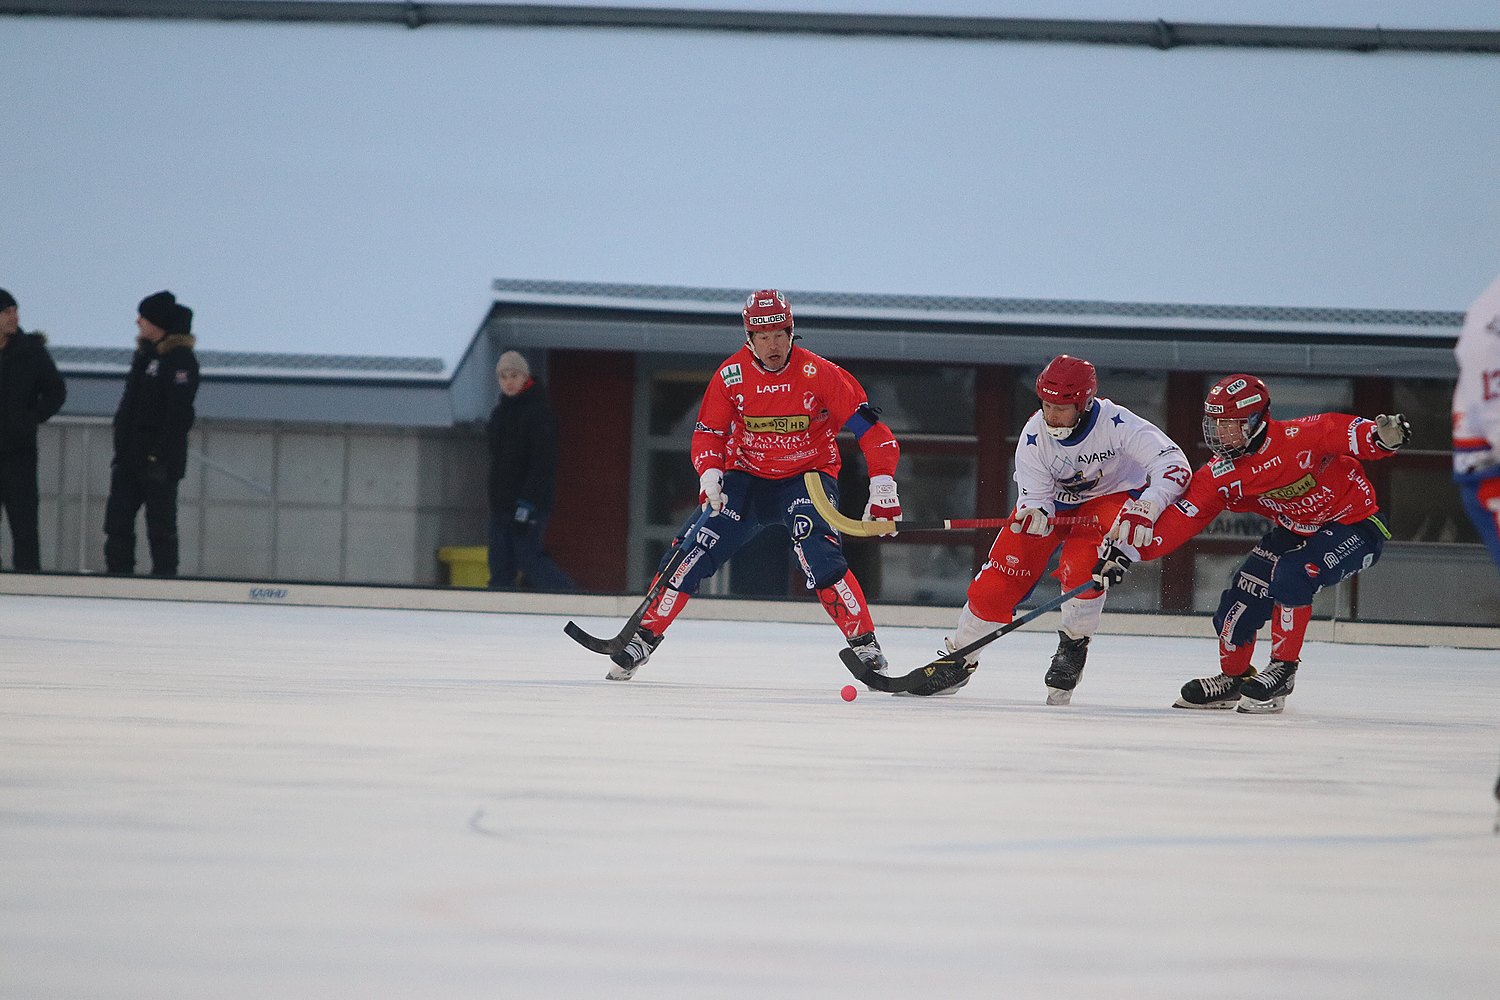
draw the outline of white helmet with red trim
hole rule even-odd
[[[1218,381],[1210,390],[1204,402],[1202,427],[1204,442],[1216,456],[1222,459],[1235,459],[1254,452],[1260,445],[1268,429],[1270,394],[1266,385],[1260,378],[1246,374],[1232,374]]]

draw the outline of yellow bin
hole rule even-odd
[[[488,550],[487,546],[451,546],[439,548],[438,559],[449,567],[449,582],[451,586],[479,588],[487,587],[489,583]]]

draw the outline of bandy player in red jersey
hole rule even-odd
[[[668,626],[698,587],[759,531],[775,523],[786,526],[808,589],[816,591],[823,606],[862,660],[882,673],[886,666],[863,591],[846,563],[838,533],[817,513],[805,488],[804,473],[817,470],[831,501],[838,502],[837,475],[842,463],[836,438],[841,429],[851,430],[863,453],[870,478],[870,499],[864,518],[900,520],[901,511],[894,477],[900,446],[856,380],[839,366],[795,344],[792,310],[781,292],[768,288],[749,295],[742,312],[747,343],[718,367],[705,392],[691,444],[691,461],[700,478],[702,508],[673,544],[698,547],[674,571],[670,582],[648,606],[635,637],[613,659],[608,679],[628,680],[658,646]]]
[[[1103,587],[1119,581],[1134,560],[1160,558],[1201,532],[1221,511],[1254,512],[1276,521],[1236,571],[1213,619],[1220,641],[1221,674],[1185,683],[1176,708],[1228,709],[1261,714],[1280,712],[1294,684],[1300,650],[1273,649],[1269,668],[1258,673],[1250,664],[1256,635],[1278,605],[1307,620],[1315,593],[1375,564],[1390,534],[1379,516],[1375,494],[1360,461],[1387,458],[1410,439],[1410,425],[1402,414],[1380,415],[1374,420],[1330,412],[1284,422],[1269,418],[1270,394],[1263,380],[1237,373],[1214,384],[1204,402],[1203,435],[1215,458],[1194,473],[1183,496],[1156,521],[1153,541],[1139,549],[1118,541],[1106,547],[1094,575]],[[1293,630],[1299,648],[1301,630]]]

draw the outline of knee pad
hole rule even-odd
[[[1316,593],[1323,585],[1320,579],[1324,569],[1317,563],[1297,558],[1299,553],[1293,552],[1283,557],[1273,571],[1269,592],[1272,598],[1284,607],[1293,608],[1310,606]]]
[[[1214,616],[1214,625],[1221,641],[1232,648],[1251,641],[1259,629],[1271,616],[1274,603],[1269,582],[1253,575],[1242,568],[1236,574],[1231,586],[1225,590]]]

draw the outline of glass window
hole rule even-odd
[[[1273,419],[1288,420],[1325,412],[1351,413],[1354,405],[1354,383],[1352,378],[1335,378],[1276,375],[1265,378],[1271,397]]]
[[[686,441],[691,435],[706,387],[715,370],[711,364],[702,368],[693,367],[669,368],[655,372],[651,375],[649,402],[649,433],[658,436],[682,437]]]
[[[1414,379],[1394,381],[1394,410],[1406,415],[1412,425],[1412,438],[1405,451],[1424,450],[1451,451],[1451,418],[1454,383],[1448,380]]]
[[[1396,465],[1390,470],[1390,495],[1382,505],[1382,512],[1395,540],[1406,541],[1479,544],[1478,534],[1463,509],[1460,496],[1452,481],[1449,467],[1425,465],[1416,467]]]
[[[871,405],[880,409],[882,419],[899,437],[903,432],[927,434],[972,434],[974,430],[974,370],[969,367],[914,366],[908,365],[897,367],[866,362],[852,362],[846,366],[864,388]]]
[[[869,544],[882,544],[879,573],[880,600],[886,602],[961,607],[966,599],[966,592],[972,577],[972,545],[864,543]]]

